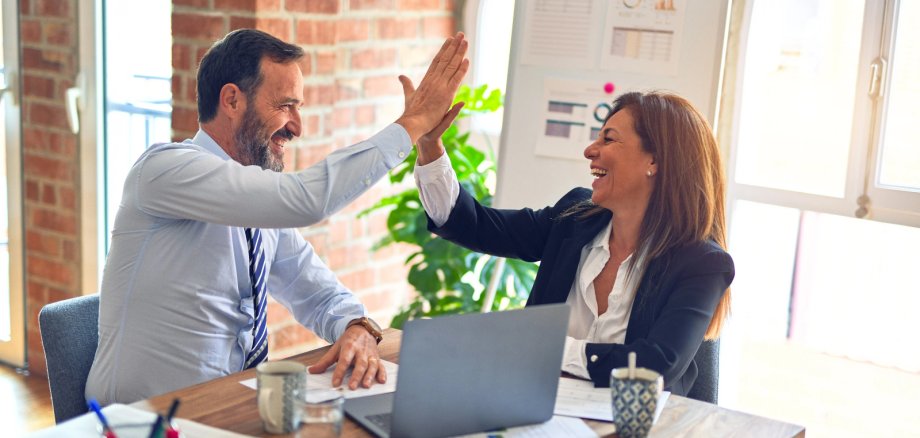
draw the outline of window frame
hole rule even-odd
[[[81,220],[80,224],[81,258],[81,279],[80,290],[83,295],[98,293],[105,256],[105,222],[104,201],[101,197],[104,193],[104,181],[102,172],[104,155],[99,141],[104,138],[103,97],[102,21],[103,0],[79,1],[78,24],[82,37],[79,44],[79,72],[76,86],[79,90],[79,114],[80,186]]]
[[[879,163],[882,114],[885,108],[884,92],[879,96],[871,96],[872,65],[878,58],[887,58],[890,54],[894,29],[892,25],[899,0],[866,0],[859,57],[854,108],[852,119],[844,195],[840,198],[746,184],[736,182],[739,145],[737,123],[727,123],[734,128],[721,136],[729,144],[727,165],[729,213],[737,199],[851,217],[856,217],[916,227],[920,225],[920,194],[881,187],[877,183]],[[725,82],[722,94],[730,93],[733,103],[728,117],[735,121],[740,120],[742,93],[744,78],[741,69],[748,55],[742,48],[747,46],[749,28],[755,0],[735,2],[735,7],[743,8],[740,17],[742,21],[737,27],[737,40],[734,45],[736,62],[733,83]],[[868,213],[861,216],[860,208],[863,196],[869,196]],[[887,91],[889,70],[881,71],[882,81],[881,89]],[[740,16],[736,11],[732,18]]]
[[[479,43],[484,40],[478,37],[483,2],[488,0],[469,0],[464,3],[461,12],[464,31],[467,35],[467,39],[473,42],[470,46],[468,55],[474,66],[483,64],[479,58]],[[499,123],[499,129],[495,131],[484,129],[476,122],[475,116],[460,122],[469,127],[471,134],[488,146],[495,157],[499,157],[499,150],[501,146],[501,132],[503,128],[503,117]],[[506,70],[506,82],[501,90],[503,98],[507,96],[508,80],[507,74],[510,70],[510,46],[509,49],[509,58],[505,60],[509,67]],[[482,85],[475,68],[470,76],[470,83],[474,85]],[[511,0],[511,7],[513,12],[515,6]],[[508,23],[508,29],[513,28],[512,23]],[[494,88],[497,84],[487,84]],[[509,0],[497,0],[504,2]]]
[[[891,92],[890,87],[892,70],[888,61],[892,60],[898,23],[897,13],[902,0],[886,0],[883,5],[881,29],[877,47],[878,53],[876,58],[883,66],[880,76],[880,93],[874,97],[870,144],[866,154],[869,158],[866,167],[866,193],[871,203],[870,210],[871,219],[911,226],[920,227],[920,189],[915,191],[886,188],[879,183],[881,166],[883,131],[887,109],[887,98]]]
[[[27,362],[26,345],[25,290],[24,286],[25,274],[24,266],[23,191],[21,122],[21,67],[19,51],[20,40],[19,33],[19,2],[3,2],[2,6],[3,34],[3,42],[5,46],[2,51],[4,69],[6,73],[6,85],[10,89],[0,102],[5,108],[4,120],[6,136],[6,164],[9,270],[9,285],[10,341],[6,342],[0,341],[0,361],[16,367],[25,367]]]

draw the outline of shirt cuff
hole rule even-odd
[[[448,173],[453,173],[451,162],[447,153],[446,152],[435,160],[425,165],[419,165],[416,161],[414,172],[419,182],[427,184],[437,182],[439,178],[445,177]]]
[[[388,168],[392,168],[404,161],[412,150],[412,143],[408,133],[402,126],[396,123],[392,123],[382,130],[367,140],[383,152],[385,162]]]
[[[459,184],[447,153],[443,153],[440,157],[428,164],[423,166],[416,164],[414,174],[419,193],[419,197],[426,212],[436,226],[441,227],[447,222],[459,196]]]
[[[348,323],[356,319],[361,318],[367,316],[366,314],[350,314],[344,316],[338,320],[334,324],[334,331],[335,335],[333,343],[337,342],[347,328]]]
[[[568,373],[581,378],[591,379],[586,367],[587,360],[585,355],[586,341],[572,338],[566,335],[562,370]]]

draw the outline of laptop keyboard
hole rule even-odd
[[[380,413],[382,414],[369,415],[364,417],[369,421],[375,425],[388,432],[391,430],[391,425],[392,413]]]

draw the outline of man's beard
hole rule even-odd
[[[270,146],[272,136],[276,135],[288,140],[292,139],[294,135],[290,131],[283,127],[271,135],[266,134],[261,122],[251,105],[246,111],[243,117],[242,123],[236,134],[236,139],[239,155],[238,160],[244,165],[256,165],[266,169],[280,172],[284,170],[283,154],[275,154]]]

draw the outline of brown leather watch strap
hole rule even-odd
[[[371,336],[373,336],[378,344],[382,341],[383,335],[378,324],[369,318],[365,317],[361,317],[350,321],[346,327],[346,329],[354,325],[359,325],[366,329]]]

